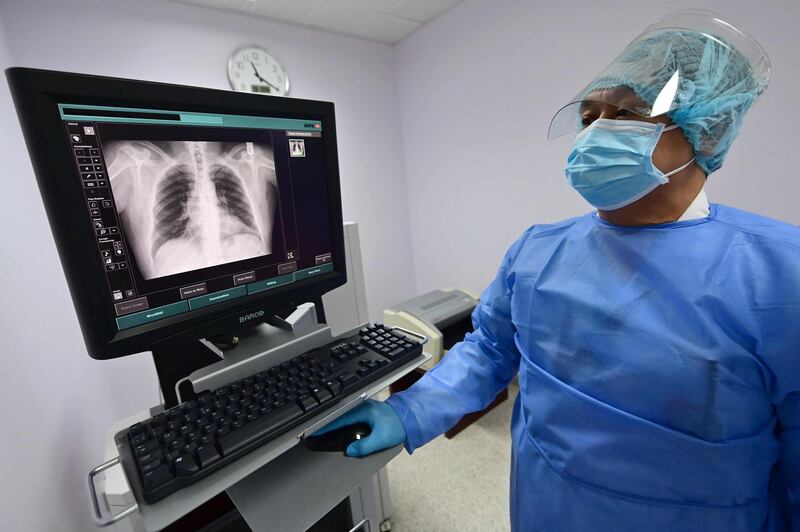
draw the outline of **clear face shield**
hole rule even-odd
[[[636,115],[625,118],[653,118],[688,108],[720,108],[719,103],[752,101],[766,89],[770,75],[770,62],[766,53],[752,36],[711,12],[699,10],[682,10],[667,15],[647,28],[627,46],[619,56],[562,108],[555,115],[548,130],[548,140],[579,131],[605,107],[610,105]],[[712,152],[715,146],[707,146]]]

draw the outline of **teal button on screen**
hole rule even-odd
[[[186,301],[176,303],[139,312],[116,318],[117,325],[120,330],[125,329],[152,322],[188,311],[190,308]]]
[[[195,298],[189,300],[189,305],[191,309],[197,309],[220,303],[246,295],[247,292],[244,286],[234,288],[209,294]]]
[[[333,264],[327,263],[318,266],[301,270],[295,272],[295,279],[298,280],[333,271]]]
[[[276,277],[265,280],[247,284],[248,293],[251,294],[273,288],[290,283],[294,281],[294,273]]]

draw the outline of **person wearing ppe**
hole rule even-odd
[[[598,211],[559,223],[532,226],[513,244],[473,314],[474,329],[413,387],[382,402],[370,401],[336,421],[333,427],[364,420],[374,427],[371,435],[348,448],[355,457],[403,442],[409,453],[450,428],[465,414],[485,408],[518,372],[520,388],[512,417],[511,520],[512,530],[573,531],[593,530],[774,531],[800,530],[800,229],[723,205],[709,204],[703,188],[706,177],[721,166],[746,113],[768,85],[769,59],[753,38],[720,17],[705,12],[681,11],[666,16],[647,29],[551,121],[550,138],[578,130],[566,167],[567,181]]]

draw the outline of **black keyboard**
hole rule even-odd
[[[128,428],[127,435],[132,452],[130,457],[122,456],[127,471],[138,472],[144,499],[149,503],[153,503],[225,466],[232,461],[334,405],[346,395],[357,391],[421,354],[423,348],[419,342],[381,325],[369,325],[354,335],[337,340],[321,348],[315,349],[256,374],[214,390],[204,391],[194,398]]]

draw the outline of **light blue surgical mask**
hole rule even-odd
[[[675,129],[677,125],[665,126],[665,124],[628,120],[598,119],[578,134],[567,160],[566,175],[568,183],[598,210],[614,210],[630,204],[640,199],[659,186],[668,182],[668,178],[689,166],[695,158],[680,167],[665,174],[653,164],[652,155],[663,132]]]

